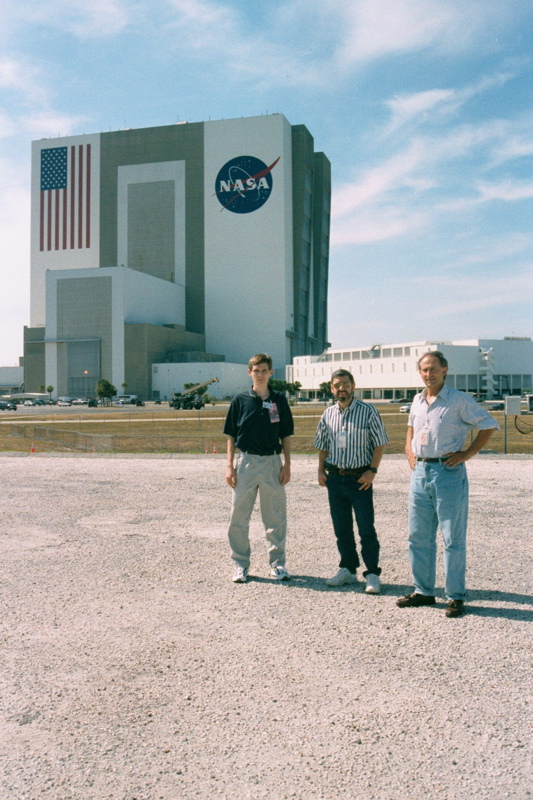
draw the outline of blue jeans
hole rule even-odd
[[[450,468],[441,463],[430,463],[418,462],[412,474],[409,501],[409,553],[416,592],[425,595],[435,596],[436,550],[436,533],[439,526],[444,544],[445,594],[447,598],[465,600],[466,536],[468,509],[468,484],[465,463]]]
[[[330,511],[339,552],[341,557],[339,566],[347,569],[354,574],[360,563],[356,549],[354,533],[353,510],[355,517],[361,542],[361,552],[363,561],[366,567],[365,576],[369,573],[380,575],[381,571],[378,565],[380,547],[374,524],[374,514],[372,485],[368,490],[360,490],[361,485],[355,476],[347,475],[338,475],[330,473],[327,478],[327,486]]]

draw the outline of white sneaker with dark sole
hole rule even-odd
[[[291,576],[283,566],[278,566],[276,567],[272,567],[270,571],[270,576],[274,578],[279,581],[285,581],[290,580]]]
[[[381,582],[379,576],[375,574],[369,573],[366,576],[366,585],[365,592],[369,594],[379,594],[381,590]]]
[[[235,569],[232,579],[234,583],[246,583],[248,579],[248,572],[249,572],[248,568],[245,568],[238,566]]]
[[[357,583],[357,577],[356,573],[352,573],[346,568],[340,568],[336,574],[330,578],[325,581],[326,585],[335,587],[340,586],[347,584],[352,584]]]

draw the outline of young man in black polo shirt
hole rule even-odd
[[[233,490],[233,504],[228,536],[235,568],[232,581],[243,584],[247,581],[250,561],[249,523],[258,491],[260,496],[260,507],[267,540],[271,576],[277,580],[287,580],[291,577],[285,568],[285,546],[287,523],[285,486],[290,480],[290,437],[294,431],[292,415],[286,397],[281,393],[270,390],[268,383],[273,373],[271,357],[265,354],[258,354],[250,358],[248,372],[252,380],[252,390],[235,396],[229,408],[224,427],[224,433],[228,435],[226,481]],[[234,463],[236,447],[240,450],[236,467]],[[283,463],[280,455],[283,451]]]

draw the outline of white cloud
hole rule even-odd
[[[513,11],[520,9],[514,3],[512,9],[492,0],[447,0],[446,4],[439,0],[330,0],[329,5],[344,17],[343,32],[343,43],[337,52],[338,61],[346,67],[393,54],[418,51],[431,48],[435,51],[451,53],[465,50],[487,30],[504,24],[512,19]]]
[[[25,28],[38,27],[58,28],[81,38],[107,37],[122,31],[135,16],[140,3],[130,0],[59,0],[6,0],[2,1],[2,37],[6,45],[11,45],[18,31]]]
[[[511,275],[507,273],[494,277],[484,276],[481,288],[479,275],[468,277],[463,274],[459,276],[434,275],[428,278],[414,279],[413,291],[418,294],[425,288],[439,298],[439,302],[435,304],[426,312],[423,308],[419,308],[418,313],[420,319],[433,319],[488,309],[515,305],[518,300],[524,304],[533,299],[533,264],[526,264],[514,269]]]
[[[435,89],[403,95],[398,95],[385,102],[391,112],[391,121],[385,132],[386,136],[394,133],[402,126],[409,122],[437,124],[452,115],[457,113],[460,108],[471,99],[481,93],[500,86],[515,77],[515,73],[510,71],[502,71],[489,76],[485,76],[475,83],[466,86],[461,89]]]
[[[481,201],[489,201],[500,200],[508,202],[512,202],[527,199],[533,199],[533,181],[529,182],[508,179],[507,180],[494,183],[483,183],[478,186]]]
[[[271,26],[265,24],[261,30],[250,23],[244,14],[239,14],[233,7],[208,0],[167,0],[175,13],[175,17],[168,25],[166,31],[173,36],[173,47],[185,54],[216,65],[215,69],[229,73],[232,80],[253,80],[269,89],[277,85],[293,85],[326,86],[328,79],[321,60],[299,52],[296,39],[285,32],[288,42],[284,45],[283,38],[275,36]]]

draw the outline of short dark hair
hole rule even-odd
[[[448,367],[448,362],[442,352],[438,351],[431,351],[422,355],[419,359],[417,363],[418,370],[420,368],[420,364],[423,359],[428,356],[435,357],[439,362],[441,367]]]
[[[332,373],[330,380],[331,383],[334,378],[341,377],[347,377],[350,379],[351,383],[355,383],[354,377],[351,372],[345,369],[341,368]]]
[[[253,367],[258,365],[264,363],[268,365],[269,370],[273,370],[273,365],[272,358],[267,354],[263,353],[259,353],[251,357],[248,364],[248,369],[251,371]]]

